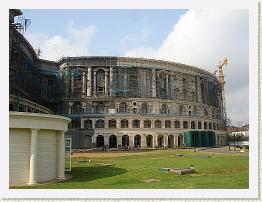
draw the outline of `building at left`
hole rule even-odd
[[[64,134],[68,129],[70,118],[54,115],[57,108],[56,99],[60,94],[58,68],[55,62],[38,59],[36,52],[23,35],[23,33],[31,20],[23,18],[21,10],[15,9],[10,9],[9,14],[9,112],[9,180],[10,186],[29,184],[35,184],[50,180],[65,179],[65,149]]]

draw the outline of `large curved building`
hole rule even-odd
[[[22,14],[21,10],[10,10],[10,65],[9,69],[10,75],[10,100],[9,105],[10,111],[57,114],[69,117],[72,121],[66,134],[67,137],[72,137],[72,148],[77,149],[104,148],[131,148],[135,147],[144,148],[187,146],[206,146],[225,145],[227,141],[223,117],[221,85],[215,75],[202,69],[188,65],[165,61],[141,58],[118,57],[104,56],[72,57],[62,58],[58,61],[51,61],[40,59],[31,45],[19,31],[19,23],[14,23],[14,17]]]
[[[224,130],[224,123],[222,118],[221,95],[221,90],[218,78],[214,75],[202,69],[183,64],[158,60],[139,58],[101,56],[97,57],[70,57],[62,58],[58,61],[63,83],[63,91],[59,103],[59,113],[70,117],[72,121],[67,135],[73,138],[73,148],[85,149],[94,147],[117,148],[130,148],[134,147],[145,148],[185,146],[213,146],[226,144],[226,134]]]

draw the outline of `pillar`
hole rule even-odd
[[[81,128],[84,128],[84,121],[85,121],[82,117],[81,119]]]
[[[30,185],[38,183],[37,182],[37,149],[37,144],[38,130],[40,129],[31,129],[31,140],[30,155],[29,176],[29,180],[28,184]]]
[[[152,69],[152,97],[156,97],[156,76],[155,69]]]
[[[75,76],[71,75],[71,96],[75,95],[74,94],[74,77]]]
[[[166,94],[168,97],[169,93],[169,82],[168,81],[169,75],[167,73],[166,78]]]
[[[87,96],[91,96],[91,82],[92,78],[91,73],[91,67],[88,67],[87,78],[86,93]]]
[[[109,128],[109,120],[105,120],[105,128]]]
[[[110,65],[110,69],[109,72],[110,70],[109,75],[110,73],[109,78],[110,76],[109,80],[110,78],[109,83],[109,92],[110,96],[112,96],[113,82],[113,69]]]
[[[118,146],[122,147],[122,135],[121,134],[117,134],[117,148]]]
[[[104,145],[108,147],[109,147],[109,135],[107,134],[105,135],[104,136]]]
[[[146,136],[143,134],[141,134],[141,148],[146,148],[147,144],[146,146]]]
[[[134,147],[134,135],[129,135],[129,143],[130,147]]]
[[[152,148],[155,148],[155,137],[156,136],[152,135]]]
[[[59,136],[59,145],[58,162],[58,174],[57,179],[65,179],[65,172],[64,174],[65,170],[65,146],[64,131],[60,131],[58,132]]]
[[[93,75],[93,94],[96,98],[96,72],[94,72]]]
[[[144,128],[144,120],[140,120],[140,128]]]
[[[82,95],[84,96],[86,93],[86,75],[84,71],[82,74]]]
[[[108,72],[105,72],[105,95],[108,95]]]

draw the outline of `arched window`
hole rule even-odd
[[[92,127],[92,120],[88,120],[90,119],[84,121],[84,128],[89,129],[93,128]]]
[[[121,102],[119,106],[119,113],[127,113],[127,104],[125,102]]]
[[[98,119],[100,120],[97,120],[95,124],[95,128],[104,128],[104,120],[102,119]]]
[[[175,128],[180,128],[180,122],[179,121],[175,121]]]
[[[96,74],[96,90],[97,94],[103,94],[105,91],[105,74],[103,70],[98,70]]]
[[[141,113],[143,114],[147,114],[149,112],[148,105],[147,103],[143,103],[141,107]]]
[[[191,129],[195,129],[195,122],[193,120],[191,123]]]
[[[136,135],[134,138],[134,147],[136,148],[140,148],[141,146],[141,136],[140,135]]]
[[[73,119],[69,125],[70,128],[80,128],[81,127],[81,123],[80,119]]]
[[[109,128],[116,128],[116,120],[112,119],[114,120],[109,120]]]
[[[121,128],[128,128],[128,120],[127,119],[123,119],[122,121],[121,119]]]
[[[206,116],[208,116],[208,112],[206,108],[203,110],[203,115]]]
[[[140,128],[140,120],[133,120],[132,123],[132,127],[135,128]]]
[[[212,129],[212,123],[209,123],[209,129]]]
[[[80,103],[75,103],[72,108],[72,112],[73,114],[77,114],[82,113],[82,107]]]
[[[171,128],[171,121],[170,120],[166,120],[165,123],[165,128]]]
[[[162,128],[162,124],[160,120],[156,120],[155,123],[155,128]]]
[[[168,109],[167,104],[162,104],[161,110],[161,114],[167,114],[168,113]]]
[[[198,129],[202,129],[202,123],[200,122],[198,122]]]
[[[208,123],[204,122],[204,129],[207,129],[207,124]]]
[[[213,130],[216,130],[216,125],[217,124],[213,123]]]
[[[144,120],[144,128],[151,128],[151,121],[149,120]]]
[[[183,121],[183,127],[184,129],[188,128],[188,121]]]
[[[96,139],[97,147],[103,147],[104,145],[104,137],[102,135],[98,135]]]

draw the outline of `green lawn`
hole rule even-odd
[[[73,177],[69,180],[64,182],[44,184],[44,185],[21,187],[19,188],[46,188],[55,189],[59,188],[80,189],[114,189],[121,188],[134,189],[136,188],[141,189],[150,188],[169,189],[192,188],[211,188],[224,188],[228,189],[235,188],[248,188],[248,155],[228,154],[213,154],[213,156],[209,158],[197,158],[193,156],[206,155],[210,155],[210,153],[172,150],[164,151],[143,152],[143,154],[136,155],[139,152],[133,152],[133,154],[128,156],[112,157],[112,155],[108,157],[91,157],[91,162],[83,162],[87,157],[74,157],[72,160],[72,170],[71,174]],[[197,173],[193,174],[183,175],[182,176],[172,173],[161,172],[159,168],[180,168],[189,167],[192,163]],[[114,166],[107,167],[103,166],[96,166],[95,163],[105,163],[114,164]],[[151,179],[153,178],[161,181],[148,183],[144,182],[143,179]],[[176,156],[175,153],[186,154],[183,156]]]

